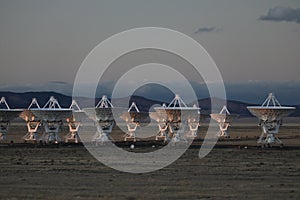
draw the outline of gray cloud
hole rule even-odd
[[[62,81],[51,81],[48,83],[55,84],[68,85],[69,83]]]
[[[295,9],[288,7],[275,7],[269,9],[267,15],[262,15],[259,19],[259,20],[270,21],[280,22],[283,21],[300,23],[300,10],[299,8]]]
[[[215,31],[217,31],[216,27],[200,27],[196,32],[195,30],[195,34],[202,33],[207,33]]]

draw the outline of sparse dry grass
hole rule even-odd
[[[283,126],[279,135],[285,144],[286,148],[261,149],[256,147],[256,137],[261,131],[253,124],[243,125],[235,124],[231,129],[231,140],[218,141],[218,145],[235,145],[231,148],[215,148],[206,158],[198,159],[199,148],[195,147],[188,150],[179,160],[163,169],[155,172],[143,174],[131,174],[119,172],[105,166],[93,158],[83,146],[78,145],[59,147],[0,147],[0,172],[1,176],[0,183],[0,199],[7,199],[140,199],[225,199],[300,199],[300,139],[299,126]],[[27,131],[23,126],[10,128],[11,137],[19,137],[22,130]],[[203,136],[204,126],[200,132]],[[241,136],[241,140],[234,139]],[[246,144],[249,148],[245,149]]]

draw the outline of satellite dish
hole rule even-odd
[[[219,132],[217,134],[218,137],[229,137],[228,131],[229,125],[230,127],[233,120],[238,117],[238,115],[230,114],[229,110],[227,108],[225,104],[218,114],[210,114],[211,118],[219,123]]]
[[[20,116],[18,115],[24,111],[21,109],[0,109],[0,121],[3,122],[8,122]]]
[[[71,117],[67,118],[66,121],[68,124],[69,129],[69,133],[65,136],[65,142],[67,143],[71,142],[78,143],[79,141],[79,134],[78,134],[80,126],[81,126],[81,122],[86,116],[85,112],[82,110],[81,109],[75,100],[72,100],[72,102],[69,108],[70,109],[72,110],[72,114]]]
[[[154,113],[150,113],[150,117],[158,122],[159,132],[155,140],[163,139],[165,142],[171,138],[171,143],[174,144],[180,141],[188,142],[183,136],[183,132],[185,128],[179,126],[184,126],[189,125],[189,132],[188,136],[192,136],[193,137],[197,135],[197,131],[199,126],[200,116],[200,108],[195,106],[191,107],[187,106],[187,105],[181,98],[177,93],[174,98],[168,106],[164,105],[160,107],[155,107],[156,114]],[[192,123],[195,126],[191,126]]]
[[[72,100],[72,102],[69,108],[71,111],[72,109],[72,114],[70,118],[67,118],[67,122],[79,122],[83,120],[83,119],[87,117],[87,115],[85,113],[79,106],[75,100]]]
[[[56,98],[52,96],[51,96],[47,103],[45,104],[43,108],[39,109],[31,109],[30,111],[37,117],[43,121],[55,122],[60,121],[64,121],[68,118],[72,117],[72,109],[66,108],[61,108],[61,107]]]
[[[114,125],[114,120],[112,110],[114,107],[110,101],[108,99],[106,95],[103,95],[101,99],[96,106],[97,107],[91,108],[84,108],[83,110],[88,117],[96,122],[97,127],[97,131],[93,138],[93,141],[95,141],[97,145],[98,143],[102,144],[105,142],[109,141],[108,135],[106,134],[111,133],[111,132]]]
[[[128,110],[121,113],[120,118],[127,122],[141,123],[145,123],[145,122],[149,121],[149,116],[148,112],[141,112],[136,105],[135,101],[134,103],[133,101],[132,103]]]
[[[12,120],[18,117],[23,110],[24,109],[10,109],[10,108],[7,103],[5,99],[5,97],[2,97],[0,101],[0,105],[3,104],[4,106],[4,108],[0,109],[0,140],[4,140],[6,137],[10,122]]]
[[[112,110],[114,107],[109,100],[108,100],[106,95],[103,95],[101,99],[96,106],[97,107],[89,108],[85,108],[83,109],[87,116],[95,121],[112,121],[114,120]]]
[[[128,141],[128,140],[136,142],[136,133],[138,126],[140,126],[141,123],[147,123],[145,122],[149,121],[149,116],[148,112],[140,112],[140,111],[136,105],[135,101],[134,103],[133,101],[132,103],[128,110],[121,113],[120,118],[124,120],[127,124],[127,132],[124,137],[124,141]]]
[[[39,139],[38,134],[38,130],[41,124],[41,120],[36,117],[31,111],[33,109],[41,109],[38,102],[36,98],[33,98],[30,104],[27,109],[23,111],[20,115],[20,117],[26,121],[27,127],[27,132],[23,138],[25,141],[26,142],[35,142]]]
[[[31,111],[33,109],[41,109],[39,104],[36,98],[32,98],[32,100],[30,104],[27,109],[23,111],[20,115],[20,117],[26,121],[26,122],[31,121],[37,121],[40,119],[37,119]]]
[[[194,106],[192,107],[188,107],[178,94],[176,94],[175,97],[170,103],[167,107],[163,106],[154,108],[158,115],[163,118],[167,120],[168,122],[177,123],[181,122],[181,118],[185,118],[193,116],[195,117],[195,116],[199,117],[200,111],[199,113],[200,108]]]
[[[259,144],[263,144],[263,145],[267,144],[269,145],[272,143],[277,143],[282,145],[282,143],[276,135],[279,131],[279,128],[282,123],[282,118],[286,117],[292,113],[295,109],[295,107],[281,106],[281,105],[272,93],[270,93],[266,100],[265,100],[261,106],[248,106],[247,108],[250,112],[251,114],[255,116],[260,120],[259,124],[262,128],[262,133],[258,141]]]
[[[55,97],[51,96],[49,100],[47,102],[43,107],[44,108],[38,108],[30,109],[30,112],[32,112],[34,116],[41,120],[43,122],[45,130],[44,134],[42,136],[45,142],[52,142],[57,143],[60,141],[59,134],[58,136],[60,127],[67,118],[71,118],[72,116],[72,109],[66,108],[61,108],[60,104],[59,103]]]

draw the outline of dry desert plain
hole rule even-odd
[[[60,145],[18,144],[26,131],[25,123],[12,123],[7,140],[0,145],[0,172],[1,176],[0,183],[0,199],[126,199],[130,200],[137,199],[300,199],[300,118],[289,118],[284,121],[284,125],[280,130],[279,136],[285,145],[282,149],[277,146],[262,149],[255,144],[260,131],[255,118],[245,119],[241,118],[235,121],[230,129],[231,138],[220,140],[212,151],[204,159],[199,159],[198,154],[202,142],[196,142],[174,163],[160,170],[142,174],[133,174],[117,171],[104,165],[89,154],[83,145],[79,144]],[[137,146],[134,150],[124,147],[127,151],[152,151],[159,147],[149,147]],[[200,128],[200,137],[204,137],[206,124]],[[120,131],[114,130],[113,134],[121,135]],[[14,144],[9,144],[12,139]],[[66,132],[66,126],[62,132]]]

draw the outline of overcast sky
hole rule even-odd
[[[114,34],[131,28],[153,26],[169,28],[185,33],[202,44],[215,61],[223,77],[226,82],[247,82],[264,80],[271,81],[291,81],[300,80],[300,0],[171,0],[167,1],[159,0],[122,0],[118,1],[110,0],[105,1],[73,0],[0,0],[0,87],[20,85],[45,84],[49,82],[56,83],[65,82],[71,84],[74,80],[77,71],[86,55],[99,43]]]

